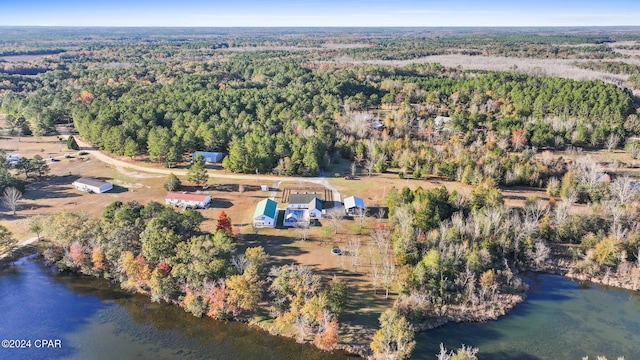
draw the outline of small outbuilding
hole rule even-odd
[[[275,227],[276,224],[277,204],[274,200],[268,198],[263,200],[258,203],[255,211],[253,216],[254,226],[259,228],[264,227]]]
[[[206,163],[219,163],[223,160],[224,156],[224,154],[219,152],[211,152],[197,151],[193,153],[192,157],[192,161],[196,159],[194,158],[199,154],[203,155],[204,159]]]
[[[15,165],[18,163],[19,159],[20,158],[18,154],[6,154],[6,158],[7,162],[11,164],[11,165]]]
[[[348,215],[356,215],[359,213],[357,212],[362,212],[366,211],[366,208],[363,199],[355,196],[351,196],[344,199],[344,203],[345,211],[346,211]]]
[[[167,194],[165,200],[166,204],[182,208],[205,209],[209,207],[211,203],[211,198],[209,195],[201,194],[193,194],[177,192],[171,192]]]
[[[113,185],[109,182],[103,181],[97,179],[82,177],[73,182],[72,185],[81,191],[89,193],[103,193],[113,189]]]

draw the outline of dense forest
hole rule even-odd
[[[493,178],[500,184],[543,185],[547,178],[559,175],[520,151],[530,147],[552,149],[574,146],[604,147],[611,136],[624,139],[640,132],[640,126],[630,91],[599,81],[583,81],[522,74],[446,68],[437,64],[410,65],[401,67],[333,63],[330,58],[352,56],[402,57],[397,51],[416,51],[425,45],[440,49],[475,46],[481,51],[501,54],[510,48],[508,56],[528,57],[515,50],[517,44],[527,43],[548,55],[556,52],[546,47],[563,45],[579,58],[589,58],[591,54],[615,39],[596,33],[572,37],[564,34],[514,33],[483,34],[416,33],[409,40],[383,32],[345,33],[328,41],[333,33],[327,30],[314,39],[302,33],[296,42],[276,32],[259,37],[250,31],[232,35],[200,33],[178,38],[124,32],[121,37],[85,36],[74,47],[63,33],[60,44],[44,36],[14,53],[43,55],[30,61],[1,63],[0,80],[1,111],[9,115],[7,126],[13,131],[37,136],[52,132],[55,124],[73,122],[82,138],[106,151],[120,156],[143,157],[170,167],[181,164],[195,149],[228,153],[223,166],[232,172],[275,172],[290,175],[314,176],[343,157],[366,171],[384,171],[390,166],[418,176],[437,175],[455,179],[479,170],[469,161],[459,161],[446,149],[453,142],[466,147],[478,141],[486,145],[474,158],[496,163]],[[443,130],[434,121],[436,115],[452,118]],[[520,173],[507,174],[514,161],[521,164]],[[628,34],[622,34],[616,40],[634,38]],[[14,44],[7,39],[0,50]],[[250,47],[253,51],[233,51]],[[409,58],[425,55],[410,53]]]

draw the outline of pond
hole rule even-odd
[[[23,340],[23,348],[0,348],[0,359],[221,359],[308,359],[329,360],[355,358],[343,352],[322,352],[310,345],[297,344],[293,339],[271,336],[266,332],[233,322],[221,322],[206,318],[197,318],[172,305],[152,303],[146,297],[127,293],[104,280],[83,276],[58,274],[31,257],[20,259],[14,266],[0,271],[0,339]]]
[[[414,358],[435,358],[441,341],[448,349],[458,348],[463,344],[480,348],[479,358],[496,360],[507,359],[538,360],[549,359],[582,359],[585,355],[593,359],[598,355],[605,355],[611,360],[623,355],[626,359],[640,359],[640,295],[635,292],[601,286],[581,284],[561,276],[536,274],[526,278],[530,285],[526,301],[519,305],[505,317],[495,321],[471,324],[449,324],[441,328],[419,334]]]
[[[271,336],[264,332],[239,323],[215,321],[207,318],[197,318],[172,305],[151,303],[146,297],[127,293],[104,280],[83,276],[58,274],[31,257],[21,259],[13,266],[0,271],[0,339],[30,340],[30,347],[19,349],[0,348],[0,359],[268,359],[341,359],[356,358],[343,352],[326,353],[286,338]],[[531,286],[526,300],[501,320],[475,324],[452,324],[417,335],[417,344],[413,359],[435,359],[441,342],[451,350],[464,344],[480,348],[479,359],[521,359],[525,360],[564,359],[580,359],[584,356],[606,355],[610,360],[622,355],[627,359],[640,359],[640,295],[636,292],[591,285],[583,285],[560,276],[536,274],[526,278]]]

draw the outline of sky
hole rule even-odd
[[[359,26],[417,26],[421,27],[446,26],[640,26],[640,0],[612,0],[608,1],[588,0],[577,1],[549,0],[490,0],[478,1],[462,0],[438,1],[422,0],[294,0],[272,1],[248,0],[71,0],[0,0],[0,26],[158,26],[181,27],[228,27],[239,26],[260,27]]]

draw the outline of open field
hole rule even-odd
[[[437,55],[407,60],[356,60],[343,57],[335,60],[334,62],[350,64],[369,64],[393,66],[404,66],[417,63],[438,63],[446,67],[460,67],[465,70],[514,71],[526,74],[552,76],[581,80],[602,80],[606,82],[625,83],[629,75],[620,75],[578,68],[572,65],[575,62],[580,62],[586,60],[564,59],[544,59],[486,56],[477,56],[457,54]],[[630,59],[631,63],[638,63],[638,59]],[[627,59],[616,59],[616,61],[627,62]]]
[[[65,146],[61,146],[57,136],[35,138],[29,137],[0,139],[0,150],[30,158],[38,154],[47,159],[54,157],[57,161],[47,161],[51,169],[49,177],[42,181],[28,183],[23,198],[19,203],[16,217],[5,213],[0,214],[0,222],[9,228],[17,239],[31,237],[26,225],[30,217],[41,215],[45,216],[61,211],[82,211],[98,217],[107,205],[115,200],[124,202],[136,200],[144,204],[150,201],[164,202],[166,192],[162,187],[166,176],[103,163],[91,155],[80,156],[74,151],[67,150]],[[220,210],[226,211],[238,229],[249,224],[256,203],[269,194],[260,191],[261,180],[241,180],[210,178],[211,187],[206,191],[198,190],[211,195],[213,200],[213,207],[202,211],[206,219],[202,230],[215,230],[215,220]],[[75,189],[71,183],[81,176],[92,177],[112,182],[115,189],[105,194],[86,194]],[[238,191],[240,183],[245,187],[242,194]],[[189,185],[185,177],[180,176],[184,185]],[[192,186],[185,189],[192,191],[197,189]],[[65,154],[69,154],[72,158],[65,158]]]
[[[3,60],[7,62],[28,62],[41,59],[45,57],[51,56],[53,56],[48,54],[46,55],[8,55],[0,56],[0,60]]]

